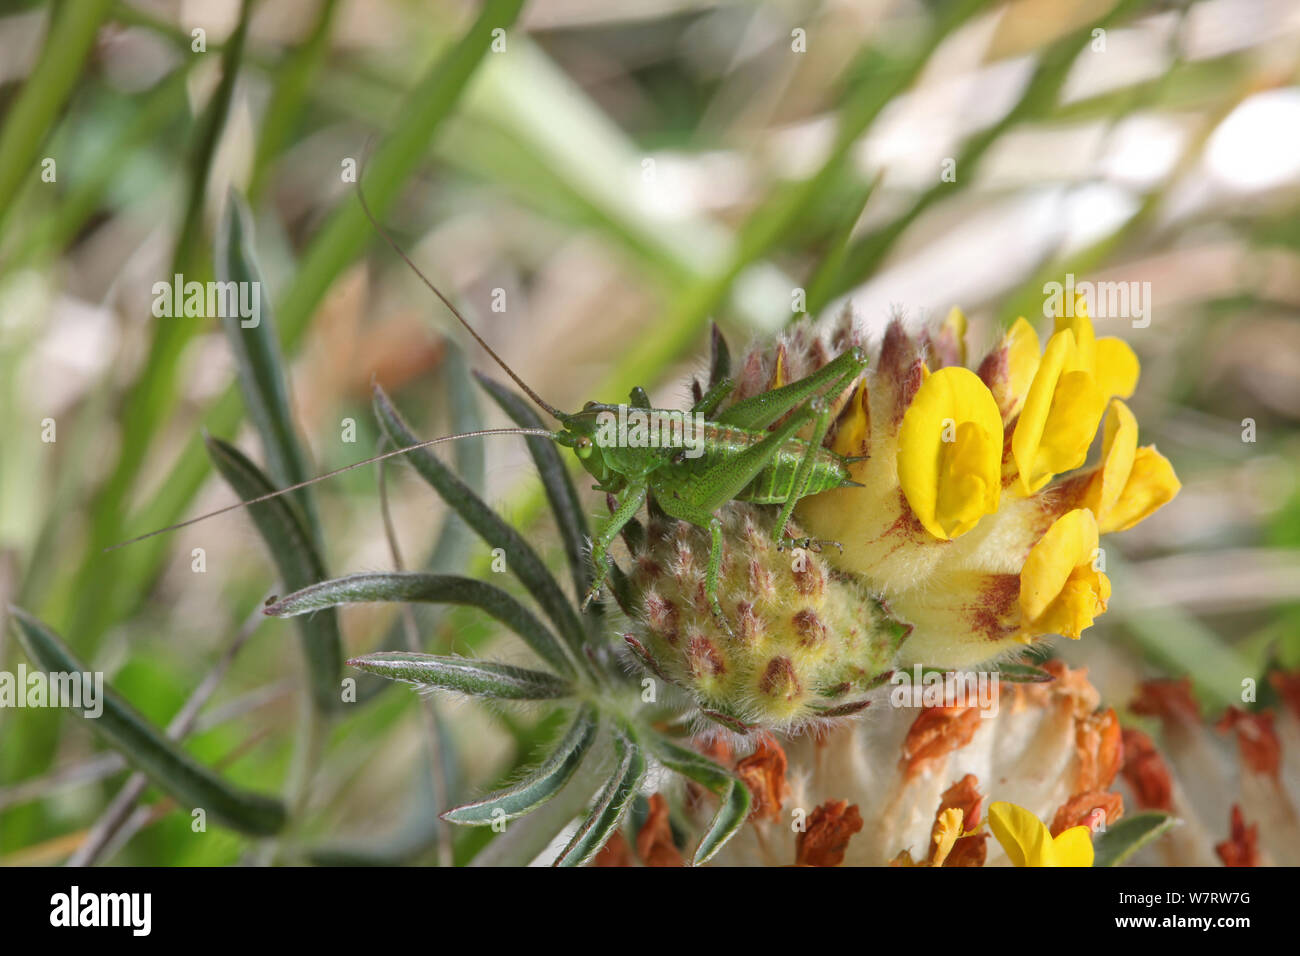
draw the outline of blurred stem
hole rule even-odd
[[[112,5],[111,0],[82,0],[82,2],[62,4],[53,9],[45,44],[36,65],[23,84],[0,132],[0,234],[22,184],[29,178],[39,176],[36,160],[51,128],[81,77],[82,66]]]
[[[299,115],[308,90],[314,82],[328,52],[337,0],[322,0],[316,23],[303,44],[291,53],[277,70],[273,93],[265,111],[258,137],[251,182],[248,189],[249,205],[254,207],[267,182],[272,161],[280,155]]]
[[[67,632],[76,634],[84,649],[92,651],[119,606],[114,599],[121,585],[117,575],[105,574],[98,561],[102,549],[121,539],[125,499],[138,474],[162,419],[168,414],[175,391],[181,351],[200,325],[175,318],[157,322],[144,368],[124,396],[119,419],[124,424],[122,451],[111,475],[90,503],[91,527],[86,559],[76,577],[73,591],[78,597]],[[204,202],[215,151],[229,111],[253,2],[243,0],[238,24],[222,55],[222,77],[199,126],[197,146],[191,157],[188,196],[172,257],[171,273],[206,273],[198,254],[202,244]]]

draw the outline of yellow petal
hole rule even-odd
[[[1119,500],[1129,479],[1137,448],[1138,428],[1136,418],[1123,402],[1117,399],[1111,401],[1104,428],[1102,450],[1102,464],[1098,473],[1090,481],[1085,503],[1097,518],[1100,525],[1104,525],[1104,519]]]
[[[1047,827],[1030,812],[1016,805],[1004,802],[995,802],[989,807],[989,827],[1016,867],[1036,867],[1052,865],[1053,852],[1053,842]]]
[[[964,813],[960,808],[947,808],[940,813],[932,830],[932,846],[929,864],[933,867],[942,867],[956,842],[963,834],[962,828]]]
[[[1031,550],[1021,570],[1019,599],[1025,628],[1033,633],[1059,633],[1076,638],[1104,608],[1110,593],[1110,584],[1105,575],[1092,569],[1092,565],[1099,541],[1097,521],[1090,510],[1076,509],[1059,517]]]
[[[1101,390],[1108,398],[1113,397],[1127,398],[1132,395],[1136,387],[1140,371],[1139,361],[1132,349],[1124,340],[1114,337],[1106,337],[1097,340],[1095,350],[1095,376]]]
[[[1063,867],[1091,867],[1095,861],[1090,828],[1086,826],[1077,826],[1066,830],[1054,838],[1052,847],[1053,865]]]
[[[983,515],[997,510],[1001,489],[1000,466],[1002,443],[1002,421],[994,399],[985,385],[971,370],[956,366],[944,368],[926,376],[904,415],[899,431],[897,471],[900,486],[915,516],[934,537],[947,540],[968,532]]]
[[[1086,301],[1082,295],[1077,295],[1072,316],[1056,315],[1055,320],[1055,331],[1058,333],[1065,330],[1071,331],[1074,337],[1076,350],[1073,368],[1092,371],[1095,366],[1096,348],[1095,332],[1087,310]]]
[[[1151,445],[1136,450],[1127,481],[1116,502],[1099,517],[1099,529],[1105,533],[1123,531],[1137,524],[1176,496],[1181,487],[1170,462]]]
[[[1041,347],[1039,338],[1033,327],[1021,316],[1012,326],[1004,338],[1004,344],[1008,353],[1008,370],[1010,391],[1021,400],[1027,393],[1039,366]]]
[[[1081,367],[1073,331],[1065,329],[1052,335],[1032,382],[1012,438],[1012,455],[1019,473],[1019,486],[1022,494],[1032,494],[1048,483],[1055,474],[1075,468],[1083,463],[1105,407],[1105,398],[1088,369]]]
[[[839,421],[832,448],[836,453],[845,457],[867,455],[870,435],[870,407],[865,376],[859,383],[850,402]]]
[[[1074,639],[1079,639],[1083,630],[1091,626],[1096,618],[1106,610],[1111,588],[1108,576],[1094,570],[1088,565],[1073,569],[1058,595],[1047,607],[1041,615],[1031,623],[1028,632],[1034,634],[1059,634]]]

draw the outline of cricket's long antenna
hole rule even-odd
[[[513,371],[476,331],[456,307],[431,281],[419,268],[374,216],[365,198],[361,183],[362,175],[357,175],[356,190],[361,207],[374,228],[455,317],[474,339],[529,397],[540,407],[558,421],[562,420],[562,415],[556,408],[545,401]]]
[[[556,434],[546,429],[534,428],[499,428],[472,431],[426,440],[353,463],[289,486],[254,498],[238,502],[193,518],[130,539],[103,549],[107,553],[152,537],[186,527],[216,516],[275,498],[349,471],[415,450],[459,439],[492,435],[531,435],[555,438]]]

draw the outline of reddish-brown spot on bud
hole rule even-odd
[[[751,646],[757,642],[761,632],[762,624],[755,612],[751,601],[737,601],[736,612],[736,631],[739,641],[746,646]]]
[[[805,555],[803,559],[792,572],[793,579],[798,593],[803,596],[820,597],[825,590],[826,584],[826,577],[819,564],[814,563]]]
[[[698,679],[702,677],[713,677],[726,673],[725,661],[719,650],[702,634],[692,634],[689,638],[686,657],[691,674]]]
[[[786,657],[775,657],[769,661],[759,681],[759,691],[768,697],[777,697],[793,700],[801,694],[802,689],[792,661]]]
[[[792,616],[792,624],[801,644],[805,646],[813,646],[825,640],[827,631],[826,627],[821,621],[815,611],[810,608],[804,608]]]
[[[1281,761],[1281,746],[1273,726],[1275,717],[1269,712],[1248,713],[1230,705],[1217,725],[1220,731],[1234,730],[1242,760],[1252,773],[1277,777]]]
[[[662,637],[671,645],[675,646],[680,636],[680,621],[678,608],[656,592],[647,592],[643,602],[646,624],[651,631]]]
[[[1140,809],[1172,812],[1172,779],[1167,765],[1146,734],[1134,728],[1122,730],[1123,777],[1135,793]]]
[[[759,737],[757,747],[754,753],[738,762],[735,769],[736,773],[749,789],[752,797],[750,820],[764,819],[778,820],[783,803],[788,791],[786,780],[787,759],[783,750],[771,735],[764,734]]]
[[[1258,827],[1255,823],[1247,826],[1239,806],[1234,804],[1231,811],[1231,829],[1229,839],[1216,845],[1216,852],[1226,867],[1257,867],[1260,862],[1258,848]]]
[[[845,800],[830,800],[815,808],[808,820],[806,829],[797,836],[795,865],[823,867],[837,866],[842,863],[851,837],[863,828],[863,822],[857,805],[849,805]]]
[[[749,593],[754,599],[774,597],[776,589],[771,571],[764,567],[758,559],[750,559],[748,570]]]

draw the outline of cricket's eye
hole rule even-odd
[[[576,454],[582,459],[586,459],[591,455],[592,449],[592,442],[590,438],[586,436],[582,436],[577,439],[574,446]]]

